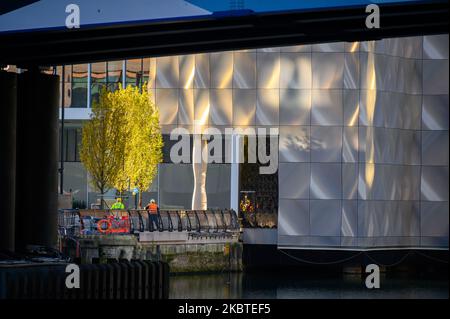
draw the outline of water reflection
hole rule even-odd
[[[319,299],[324,298],[341,299],[360,298],[364,299],[383,298],[448,298],[448,279],[431,279],[389,278],[385,276],[381,276],[381,288],[370,290],[365,287],[363,278],[357,275],[347,275],[340,277],[303,276],[298,274],[276,274],[268,272],[263,273],[216,274],[208,275],[183,275],[171,276],[170,283],[170,299],[213,299],[218,298],[231,299],[238,298],[249,299],[253,298],[260,299]]]

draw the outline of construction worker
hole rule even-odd
[[[150,217],[151,229],[154,229],[153,223],[156,227],[154,228],[158,229],[158,206],[155,201],[154,199],[151,199],[149,203],[145,208],[149,213]]]
[[[112,210],[124,210],[125,208],[124,203],[123,205],[122,200],[120,197],[116,199],[116,201],[111,207]]]

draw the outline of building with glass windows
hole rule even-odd
[[[183,127],[192,132],[194,121],[207,115],[207,125],[221,129],[228,127],[275,127],[279,129],[278,170],[273,176],[255,177],[250,166],[240,168],[240,180],[232,179],[232,164],[208,164],[206,187],[209,208],[231,208],[232,193],[250,193],[260,213],[257,218],[271,222],[248,221],[251,228],[243,238],[249,243],[269,243],[288,248],[314,248],[349,249],[417,247],[448,248],[449,222],[449,73],[448,34],[350,43],[344,42],[172,56],[65,66],[64,89],[64,191],[72,190],[76,199],[91,205],[97,197],[90,187],[87,174],[80,162],[78,153],[82,123],[89,119],[90,108],[103,85],[114,91],[120,84],[142,86],[146,81],[160,112],[160,123],[165,141],[164,162],[159,165],[158,176],[144,196],[144,201],[155,197],[163,209],[190,209],[194,184],[191,164],[173,164],[168,155],[173,144],[168,135],[174,127]],[[256,229],[272,227],[264,234]],[[63,68],[57,66],[60,75]]]

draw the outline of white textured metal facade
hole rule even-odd
[[[150,87],[160,111],[163,132],[170,132],[172,128],[179,126],[191,129],[195,120],[206,119],[208,125],[221,128],[254,126],[279,127],[279,188],[278,245],[285,247],[307,247],[359,249],[389,247],[421,247],[448,248],[449,222],[449,71],[448,34],[434,36],[399,38],[357,43],[335,43],[154,58],[150,60]]]

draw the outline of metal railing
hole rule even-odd
[[[59,210],[58,217],[58,233],[62,236],[69,237],[73,237],[79,235],[81,231],[81,219],[78,210]]]
[[[237,215],[235,211],[231,210],[160,210],[156,216],[156,223],[151,222],[151,215],[149,211],[145,210],[108,210],[60,210],[58,216],[58,228],[61,236],[74,237],[81,235],[120,234],[133,234],[146,231],[151,232],[157,231],[162,232],[166,231],[171,232],[176,231],[180,232],[185,231],[193,234],[191,236],[210,236],[223,235],[239,231],[239,224]]]

